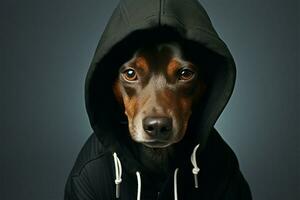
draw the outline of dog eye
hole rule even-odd
[[[179,80],[187,81],[193,78],[195,73],[195,72],[189,69],[185,69],[187,68],[180,70],[179,73]]]
[[[126,70],[122,73],[124,78],[128,81],[133,81],[137,80],[137,76],[136,72],[132,69],[128,69]]]

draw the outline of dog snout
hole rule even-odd
[[[169,137],[172,132],[172,118],[168,117],[147,117],[143,119],[143,128],[144,130],[148,135],[157,139],[165,139],[169,138]]]

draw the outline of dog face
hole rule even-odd
[[[134,56],[120,67],[118,77],[114,84],[113,90],[117,99],[123,107],[128,120],[128,126],[131,138],[135,141],[152,148],[163,148],[180,141],[184,136],[186,132],[189,119],[191,115],[193,105],[197,102],[204,92],[206,87],[199,77],[199,68],[189,61],[183,59],[181,47],[176,43],[167,43],[142,48],[135,52]]]

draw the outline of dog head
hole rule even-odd
[[[182,49],[178,43],[163,43],[157,45],[147,46],[136,51],[133,57],[120,67],[118,77],[115,82],[113,88],[114,93],[118,101],[123,107],[128,120],[128,126],[131,137],[134,141],[141,143],[152,148],[163,148],[180,141],[186,133],[189,119],[191,115],[193,106],[203,94],[206,87],[199,75],[200,71],[198,67],[188,60],[184,60]]]

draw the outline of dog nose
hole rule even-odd
[[[143,119],[143,127],[146,133],[147,132],[150,136],[157,137],[163,139],[169,138],[168,137],[172,130],[172,119],[168,117],[147,117]]]

